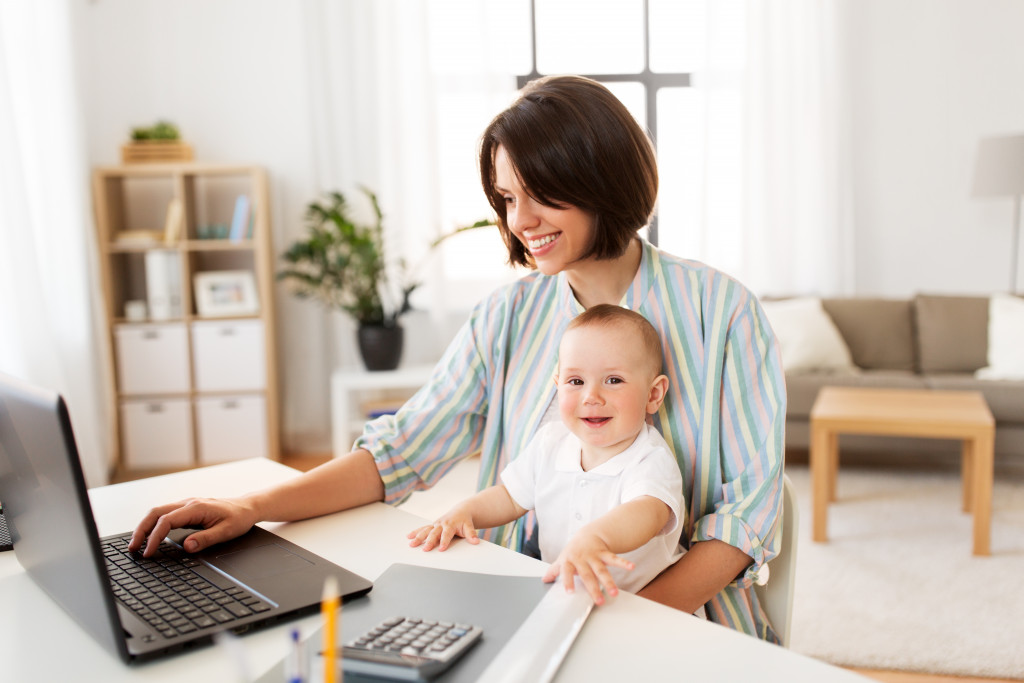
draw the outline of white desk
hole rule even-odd
[[[557,676],[558,681],[662,680],[680,678],[709,681],[744,680],[799,682],[864,681],[862,677],[625,593],[593,613]],[[238,681],[235,665],[221,648],[211,647],[130,668],[98,645],[34,584],[19,566],[12,552],[0,553],[0,680],[13,681],[101,680],[105,681]],[[442,554],[409,548],[404,535],[423,520],[413,515],[378,503],[353,510],[292,524],[266,524],[280,535],[373,580],[394,562],[463,570],[524,576],[542,576],[545,564],[489,543],[471,546],[460,542]],[[269,460],[253,459],[99,488],[90,493],[101,536],[130,529],[153,504],[190,496],[233,495],[288,479],[299,472]],[[287,653],[287,633],[294,624],[308,634],[318,626],[318,616],[313,616],[244,636],[239,639],[252,675],[266,672]]]

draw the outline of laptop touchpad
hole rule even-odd
[[[208,561],[231,575],[253,579],[265,578],[288,572],[299,570],[313,564],[309,561],[276,544],[269,544],[255,547],[216,556]]]

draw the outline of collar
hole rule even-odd
[[[565,435],[559,442],[555,458],[554,466],[556,471],[611,477],[617,476],[628,467],[640,459],[646,451],[643,445],[647,442],[648,430],[653,428],[646,424],[629,447],[592,470],[584,472],[581,466],[581,441],[568,428],[564,428]]]

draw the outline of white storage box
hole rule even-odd
[[[267,424],[265,400],[262,396],[223,396],[202,398],[196,401],[196,421],[199,462],[204,465],[254,457],[268,457]]]
[[[131,324],[119,325],[116,329],[116,358],[120,391],[124,394],[146,395],[188,393],[190,385],[190,374],[186,331],[183,323],[169,324]]]
[[[192,335],[196,385],[197,391],[259,391],[266,387],[266,363],[263,335],[263,323],[258,320],[241,320],[237,321],[209,321],[197,322],[192,325]]]
[[[184,399],[151,400],[149,401],[127,401],[121,404],[122,448],[126,466],[130,469],[184,468],[193,466],[193,441],[191,407],[190,402]]]

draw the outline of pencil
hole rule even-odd
[[[326,579],[324,586],[321,605],[321,611],[323,619],[323,649],[324,683],[336,683],[337,679],[336,662],[337,648],[338,620],[340,609],[340,601],[337,581],[332,575]]]

